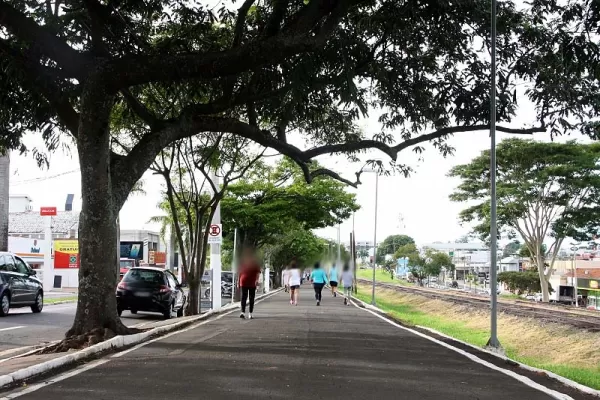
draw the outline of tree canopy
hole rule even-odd
[[[228,192],[221,203],[222,217],[226,235],[230,237],[233,233],[233,228],[237,226],[240,243],[255,247],[260,247],[267,244],[275,244],[279,237],[294,229],[312,230],[336,225],[350,217],[358,208],[354,194],[346,192],[343,184],[329,177],[320,177],[308,186],[304,180],[302,172],[290,159],[284,159],[274,167],[264,165],[253,171],[247,177],[229,187]]]
[[[504,231],[513,236],[517,234],[521,236],[535,265],[542,266],[539,271],[544,301],[548,301],[548,280],[552,272],[552,267],[564,239],[569,236],[586,236],[590,238],[596,234],[596,227],[589,223],[591,216],[595,222],[600,212],[598,200],[600,193],[600,144],[580,144],[573,141],[562,143],[515,139],[501,141],[497,147],[497,211],[499,232]],[[490,207],[489,184],[489,151],[485,151],[468,164],[456,166],[450,171],[449,176],[460,178],[461,182],[450,198],[454,201],[474,203],[460,213],[462,222],[476,222],[474,230],[485,238],[489,236],[489,213]],[[553,237],[553,243],[546,251],[543,244],[547,237]],[[549,267],[544,269],[546,253]]]
[[[414,243],[414,239],[410,236],[401,234],[391,235],[385,238],[384,241],[379,244],[377,250],[377,259],[378,263],[382,263],[384,260],[386,255],[391,255],[395,253],[397,249],[410,243]]]

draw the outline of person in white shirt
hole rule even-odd
[[[350,302],[354,277],[352,272],[348,264],[344,264],[343,269],[341,276],[341,281],[343,289],[344,295],[344,305],[350,305]]]
[[[289,270],[288,281],[288,285],[290,289],[290,305],[298,305],[299,292],[301,283],[301,272],[297,265],[295,260],[291,262],[291,267]]]
[[[289,286],[288,283],[290,267],[288,264],[283,271],[282,274],[282,282],[284,286],[286,294],[289,290]]]

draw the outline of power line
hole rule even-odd
[[[15,186],[24,184],[40,182],[52,179],[78,172],[80,171],[80,169],[77,169],[73,170],[67,171],[50,176],[34,178],[25,180],[10,182],[10,186]]]

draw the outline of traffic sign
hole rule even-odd
[[[40,215],[43,216],[56,216],[57,214],[57,208],[55,207],[41,207],[40,210]]]
[[[209,229],[208,244],[222,244],[222,224],[212,224]]]

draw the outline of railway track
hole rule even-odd
[[[600,332],[600,315],[596,315],[578,310],[570,310],[559,307],[545,306],[540,306],[532,304],[528,304],[524,301],[499,299],[498,304],[498,311],[505,314],[528,318],[532,318],[558,324],[568,325],[593,332]],[[470,295],[455,293],[450,293],[438,290],[414,287],[409,287],[384,283],[376,283],[377,287],[385,288],[400,292],[409,293],[453,303],[459,305],[468,306],[481,309],[489,308],[490,302],[489,298],[484,298]],[[371,284],[370,280],[358,279],[358,283]]]

